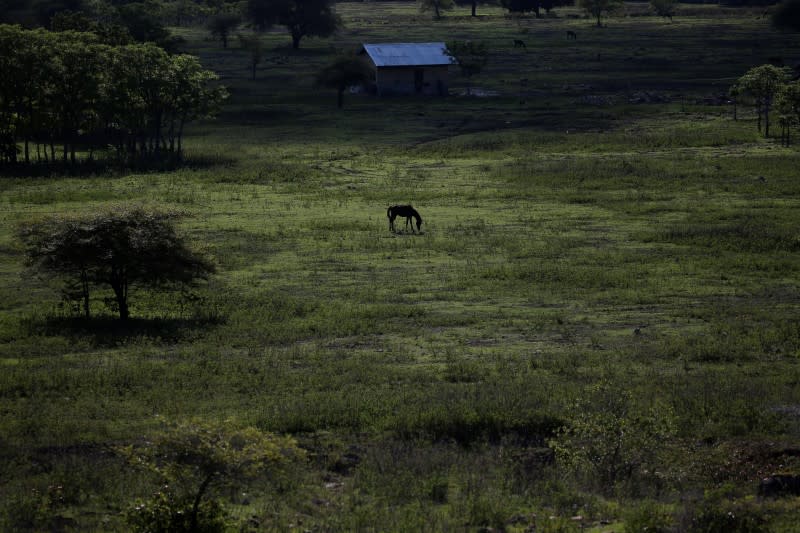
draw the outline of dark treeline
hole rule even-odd
[[[75,164],[81,155],[91,161],[99,152],[124,164],[181,157],[181,139],[186,122],[214,114],[226,94],[225,88],[212,86],[217,75],[202,68],[196,56],[171,55],[152,43],[114,46],[100,43],[96,34],[70,31],[56,33],[41,29],[25,30],[17,26],[0,24],[0,165],[41,162],[61,162]]]

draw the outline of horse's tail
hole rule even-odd
[[[389,206],[387,210],[387,218],[391,218],[393,207],[394,206]]]

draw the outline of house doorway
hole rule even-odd
[[[414,80],[415,92],[419,93],[422,92],[424,85],[424,69],[415,69],[414,74]]]

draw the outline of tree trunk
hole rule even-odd
[[[477,16],[476,12],[477,8],[477,0],[473,0],[471,4],[471,15],[472,17],[476,17]]]
[[[198,490],[193,503],[190,525],[190,531],[194,532],[197,531],[199,507],[203,496],[207,489],[213,479],[213,474],[209,474],[204,480]]]
[[[86,319],[90,319],[90,297],[88,280],[88,276],[85,270],[81,272],[81,278],[82,294],[84,302],[84,314]]]
[[[292,46],[295,50],[299,49],[301,38],[302,40],[303,34],[301,33],[297,30],[292,30]]]
[[[127,301],[128,285],[124,269],[124,267],[120,269],[114,268],[111,275],[110,283],[115,294],[115,297],[118,307],[120,321],[127,321],[129,317],[129,310]]]

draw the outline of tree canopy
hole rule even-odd
[[[240,23],[241,19],[239,15],[235,13],[217,13],[208,20],[207,26],[213,37],[219,38],[223,45],[223,48],[227,48],[230,35]]]
[[[337,104],[338,108],[343,108],[343,93],[348,87],[366,82],[371,78],[372,72],[366,63],[361,59],[357,57],[341,57],[336,60],[321,70],[318,74],[316,80],[317,85],[323,87],[331,88],[337,90]]]
[[[567,5],[572,5],[573,0],[499,0],[502,7],[512,13],[535,13],[537,18],[541,16],[541,9],[545,9],[548,13],[555,7]]]
[[[487,63],[488,59],[488,48],[484,42],[466,41],[452,41],[447,43],[447,52],[455,63],[460,67],[462,73],[469,81],[473,75],[479,73]],[[470,90],[468,86],[468,95]]]
[[[800,0],[784,0],[776,9],[772,16],[772,25],[778,29],[792,31],[796,32],[800,30]]]
[[[425,12],[434,11],[434,19],[440,19],[442,11],[451,10],[453,9],[455,4],[454,0],[417,0],[418,2],[420,11]]]
[[[333,0],[247,0],[246,13],[251,22],[259,29],[264,29],[274,25],[285,26],[291,34],[293,48],[298,50],[302,38],[309,36],[326,37],[333,35],[341,26],[341,18],[334,12]]]
[[[173,223],[178,214],[148,210],[141,207],[119,206],[113,209],[79,217],[55,217],[21,226],[18,235],[25,246],[28,265],[35,272],[64,281],[68,292],[82,299],[85,317],[90,317],[90,288],[100,286],[108,286],[113,290],[115,304],[121,321],[129,318],[129,289],[135,285],[156,288],[174,284],[187,285],[204,278],[214,271],[214,266],[206,259],[190,250],[176,232]]]
[[[779,90],[775,102],[775,107],[779,115],[779,121],[782,127],[782,139],[785,145],[789,145],[791,140],[791,128],[800,125],[800,81],[795,81],[785,85]]]
[[[601,19],[602,15],[610,13],[619,8],[623,4],[622,0],[578,0],[578,5],[586,11],[590,15],[596,19],[596,24],[598,27],[602,27]]]
[[[752,98],[758,112],[758,130],[762,132],[762,115],[764,120],[764,136],[769,137],[770,119],[770,112],[774,101],[782,86],[789,81],[789,70],[784,67],[779,67],[768,64],[749,69],[735,84],[738,92],[747,94]]]
[[[675,0],[650,0],[650,4],[655,13],[659,16],[665,18],[672,20],[676,12],[678,2]]]

